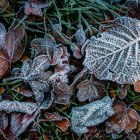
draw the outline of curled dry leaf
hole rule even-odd
[[[37,51],[37,55],[41,55],[47,52],[47,48],[49,52],[51,52],[57,44],[56,43],[56,42],[53,38],[44,36],[44,38],[39,38],[32,40],[31,44],[32,48],[36,50]]]
[[[73,107],[72,110],[72,116],[71,121],[72,129],[75,133],[79,135],[82,134],[83,134],[89,131],[87,127],[98,125],[103,122],[108,118],[114,114],[114,112],[112,108],[112,105],[113,99],[112,99],[108,96],[105,97],[101,100],[95,101],[93,102],[80,107]]]
[[[21,57],[25,49],[25,47],[22,41],[22,40],[24,37],[24,31],[23,29],[19,27],[15,28],[16,24],[17,23],[13,23],[11,27],[8,32],[7,34],[6,31],[6,30],[3,24],[0,23],[0,65],[1,63],[0,72],[0,78],[2,78],[4,74],[5,74],[11,65],[11,63],[13,63],[19,60]]]
[[[71,125],[69,120],[65,117],[63,117],[55,113],[45,113],[46,118],[47,116],[48,121],[52,121],[55,122],[56,126],[62,130],[63,132],[67,131],[69,126]]]
[[[116,101],[115,103],[114,101],[113,108],[113,109],[115,113],[113,116],[108,119],[106,124],[107,124],[106,132],[108,133],[113,132],[121,133],[121,132],[125,130],[127,132],[132,132],[132,130],[136,128],[138,120],[139,121],[140,121],[140,117],[139,116],[135,110],[131,108],[126,108],[125,104],[122,102]]]
[[[34,103],[25,102],[13,101],[6,100],[2,100],[1,102],[0,100],[0,109],[1,111],[12,112],[20,112],[30,114],[30,115],[34,112],[36,112],[34,111],[38,108],[38,104]]]
[[[100,99],[104,96],[105,90],[105,84],[101,81],[95,79],[94,76],[91,75],[90,80],[88,80],[88,79],[81,82],[77,85],[78,93],[77,91],[77,96],[79,101],[84,101],[88,99],[89,101],[90,102],[94,100]]]
[[[24,10],[25,14],[29,15],[30,14],[31,14],[42,17],[42,13],[41,8],[45,8],[51,6],[52,2],[53,1],[48,2],[44,2],[43,4],[42,0],[27,0],[29,1],[25,3]]]
[[[140,56],[139,51],[140,53],[140,47],[139,43],[140,37],[139,33],[140,29],[140,21],[136,19],[132,19],[128,17],[122,17],[117,19],[116,18],[114,25],[109,29],[102,33],[100,38],[98,38],[93,41],[88,41],[88,44],[86,50],[86,57],[84,63],[83,63],[91,72],[93,74],[98,78],[102,80],[110,80],[115,81],[120,84],[127,83],[134,83],[139,80],[140,76]]]
[[[121,87],[119,89],[118,95],[121,100],[125,98],[127,94],[127,90],[129,89],[129,85],[121,85]]]
[[[57,95],[55,97],[55,102],[59,103],[60,104],[64,104],[65,105],[70,103],[70,98],[73,94],[73,89],[71,85],[70,87],[67,83],[61,82],[57,82],[59,83],[55,83],[54,82],[53,87],[52,93]]]

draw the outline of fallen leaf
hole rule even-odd
[[[91,126],[93,127],[88,127],[88,132],[84,134],[84,138],[85,136],[86,140],[90,140],[93,139],[93,138],[95,134],[95,132],[96,134],[98,130],[99,131],[97,127],[95,126]]]
[[[122,17],[116,19],[112,27],[106,30],[106,31],[102,33],[100,38],[97,38],[93,41],[89,40],[86,49],[86,56],[83,64],[86,67],[90,70],[90,73],[94,74],[98,79],[103,80],[108,80],[115,81],[120,84],[129,83],[134,83],[139,80],[140,70],[140,62],[139,64],[140,58],[139,51],[135,51],[140,49],[138,42],[140,40],[138,31],[139,29],[139,20],[130,18],[128,17]]]
[[[135,83],[134,87],[136,92],[140,92],[140,80],[139,80],[136,82]]]
[[[54,50],[55,46],[57,45],[55,40],[54,39],[54,38],[44,36],[44,38],[39,38],[32,40],[31,45],[33,49],[37,51],[37,55],[40,55],[48,53],[46,52],[49,51],[49,53]]]
[[[32,97],[33,96],[33,92],[25,87],[26,86],[21,86],[23,87],[13,87],[12,89],[16,92],[24,96],[28,97]]]
[[[6,30],[3,24],[0,23],[0,65],[1,63],[0,72],[0,78],[2,78],[4,74],[8,71],[9,67],[11,68],[11,63],[13,63],[19,60],[21,57],[25,49],[25,47],[22,41],[24,37],[24,30],[20,27],[15,28],[16,24],[15,21],[11,26],[7,34],[6,31]]]
[[[90,103],[83,106],[77,107],[73,107],[71,113],[72,111],[72,116],[71,121],[72,129],[75,133],[79,135],[82,134],[86,133],[88,132],[88,128],[87,127],[98,125],[103,122],[108,118],[114,114],[114,112],[112,108],[112,106],[113,98],[112,100],[109,96],[105,96],[103,99],[96,101]]]
[[[41,9],[43,8],[50,7],[52,3],[51,1],[49,2],[44,2],[43,4],[41,0],[29,0],[25,3],[24,10],[25,14],[27,14],[27,15],[31,14],[42,17],[42,13]]]
[[[85,32],[83,29],[83,26],[81,25],[79,25],[79,29],[76,31],[75,36],[76,40],[78,45],[80,46],[84,45],[85,41],[86,41],[86,37]]]
[[[81,59],[82,55],[81,54],[81,47],[79,46],[75,43],[72,44],[76,47],[71,46],[71,51],[73,52],[73,56],[77,59]]]
[[[69,120],[65,117],[63,117],[55,113],[45,113],[45,115],[49,121],[51,121],[55,122],[56,126],[62,130],[63,132],[67,131],[69,126],[71,125]]]
[[[88,79],[81,82],[77,85],[78,92],[77,93],[77,97],[79,101],[84,101],[88,99],[89,101],[90,102],[95,100],[100,99],[104,96],[105,90],[105,85],[104,83],[100,81],[95,79],[94,76],[91,75],[90,80],[88,80]]]
[[[0,95],[4,93],[5,90],[4,87],[0,87]]]
[[[107,125],[106,132],[108,133],[115,132],[120,133],[125,130],[127,132],[131,132],[134,128],[135,130],[138,121],[140,121],[140,117],[139,116],[135,110],[131,108],[126,108],[125,104],[123,102],[117,101],[113,104],[113,109],[115,113],[113,116],[108,119],[106,123]]]
[[[38,104],[34,103],[26,102],[12,101],[7,100],[3,100],[1,101],[0,102],[0,109],[1,111],[12,112],[20,112],[30,114],[30,115],[34,112],[36,112],[34,111],[38,108]]]
[[[129,89],[129,85],[121,85],[121,87],[119,89],[118,96],[121,100],[125,98],[127,94],[127,90]]]
[[[70,98],[73,94],[73,89],[70,85],[69,87],[68,84],[63,82],[61,82],[53,84],[53,88],[52,93],[57,95],[55,97],[55,102],[57,103],[66,105],[70,103]]]

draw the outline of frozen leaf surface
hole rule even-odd
[[[15,101],[4,100],[0,101],[0,109],[1,111],[12,112],[20,112],[24,113],[31,114],[34,112],[35,112],[35,111],[38,107],[39,106],[35,103],[23,102]]]
[[[79,100],[80,101],[84,101],[88,99],[90,102],[94,100],[101,99],[102,96],[103,98],[103,94],[105,91],[105,84],[102,84],[104,83],[100,81],[95,79],[91,74],[90,80],[88,80],[88,79],[81,82],[77,85],[78,90],[77,95],[77,96]]]
[[[30,15],[28,14],[33,14],[37,16],[40,16],[41,18],[42,14],[41,8],[45,8],[51,6],[52,2],[48,2],[42,3],[42,1],[40,0],[28,0],[28,2],[26,2],[24,7],[25,9],[24,8],[25,14]]]
[[[39,112],[37,111],[32,115],[21,113],[12,113],[11,116],[11,125],[12,131],[15,136],[18,136],[25,131],[28,126],[34,121],[37,116]]]
[[[112,108],[112,105],[113,99],[112,99],[108,96],[105,97],[101,100],[95,101],[86,105],[79,107],[73,107],[72,110],[72,117],[71,119],[72,129],[75,133],[79,135],[88,132],[88,128],[86,127],[94,126],[99,124],[105,121],[106,119],[114,114],[114,112]]]
[[[71,85],[70,87],[67,83],[61,82],[53,84],[53,88],[52,93],[57,95],[55,97],[55,102],[59,103],[60,104],[66,104],[64,105],[69,104],[70,100],[70,98],[73,94],[73,89]]]
[[[112,28],[106,30],[106,31],[102,33],[100,38],[98,38],[93,41],[88,41],[88,44],[86,50],[86,56],[85,60],[83,64],[98,78],[102,80],[111,80],[121,84],[124,83],[134,83],[140,79],[140,72],[139,74],[140,68],[140,21],[136,19],[132,19],[128,17],[117,18]]]
[[[113,109],[115,113],[112,117],[110,117],[106,124],[107,124],[107,127],[106,132],[108,133],[112,132],[116,132],[120,133],[125,130],[126,132],[130,132],[134,129],[135,129],[137,125],[137,121],[138,122],[140,121],[140,117],[139,116],[135,110],[131,108],[126,108],[125,104],[122,102],[116,101],[113,105]]]
[[[30,59],[25,61],[24,61],[21,71],[21,78],[22,78],[27,81],[28,81],[28,82],[32,88],[37,101],[41,102],[42,100],[43,102],[44,96],[44,92],[46,92],[50,91],[51,85],[50,87],[50,82],[48,81],[49,77],[53,74],[50,72],[45,72],[46,69],[47,71],[48,67],[49,69],[50,63],[48,59],[48,56],[46,55],[41,55],[37,57],[32,61]]]
[[[39,38],[32,40],[31,44],[32,48],[36,50],[37,51],[37,55],[43,54],[47,52],[47,48],[49,52],[51,52],[57,44],[56,43],[56,42],[53,38],[49,37],[44,36],[46,37],[42,38]]]

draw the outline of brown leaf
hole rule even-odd
[[[44,36],[44,38],[39,38],[32,40],[31,45],[33,49],[37,51],[37,55],[40,55],[48,53],[47,52],[47,47],[49,52],[50,53],[53,49],[54,51],[54,47],[57,45],[55,40],[53,38]]]
[[[134,83],[136,84],[134,85],[135,89],[136,92],[140,92],[140,80]]]
[[[135,135],[136,134],[140,133],[140,121],[137,125],[137,127],[134,131]]]
[[[101,99],[101,98],[106,95],[104,95],[105,89],[104,90],[105,86],[104,83],[100,81],[95,79],[94,76],[91,75],[90,80],[85,80],[81,82],[77,85],[78,93],[77,91],[77,96],[79,101],[84,101],[88,99],[89,101],[90,102],[94,100]]]
[[[0,95],[4,93],[5,90],[4,87],[0,87]]]
[[[127,132],[131,132],[134,128],[135,130],[138,121],[140,121],[140,117],[139,116],[135,110],[131,108],[126,108],[125,104],[122,102],[117,101],[113,104],[113,108],[115,112],[115,114],[111,117],[109,118],[106,124],[107,124],[106,132],[108,133],[112,132],[116,132],[120,133],[125,130]]]
[[[73,94],[73,88],[70,86],[67,85],[69,84],[60,82],[55,84],[54,83],[52,93],[55,93],[56,94],[55,98],[55,102],[56,102],[60,104],[65,104],[63,105],[69,104],[70,100],[70,98]]]
[[[81,52],[81,47],[75,43],[73,43],[75,47],[71,46],[71,49],[73,53],[73,55],[76,59],[80,59],[82,57]]]
[[[65,117],[63,117],[55,113],[45,113],[45,115],[47,118],[47,120],[48,118],[50,122],[51,121],[55,122],[56,126],[62,130],[64,132],[67,130],[70,125],[71,125],[69,120]]]
[[[27,0],[29,1],[25,3],[24,9],[25,11],[24,10],[25,14],[29,15],[30,14],[31,14],[42,17],[42,13],[41,8],[45,8],[51,6],[52,2],[48,2],[42,3],[42,1],[40,0]]]
[[[29,97],[33,96],[33,91],[32,91],[28,89],[24,86],[20,87],[13,87],[12,89],[16,92],[24,96]]]
[[[0,8],[2,9],[6,8],[9,4],[10,3],[6,0],[0,0]]]
[[[121,87],[119,89],[118,95],[121,100],[124,99],[127,94],[127,90],[129,89],[129,85],[121,85]]]
[[[98,130],[99,129],[95,126],[91,126],[93,127],[88,127],[88,130],[90,130],[86,133],[84,135],[86,139],[87,140],[91,140],[94,136],[95,134]]]
[[[1,49],[0,52],[0,78],[2,78],[6,73],[9,67],[9,64],[5,55],[3,51]]]

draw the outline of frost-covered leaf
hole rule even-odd
[[[46,37],[42,38],[39,38],[32,40],[31,44],[32,48],[36,50],[37,51],[37,55],[39,55],[47,53],[47,48],[49,52],[51,52],[57,44],[56,43],[56,42],[53,38],[49,37],[44,36]]]
[[[49,2],[42,3],[42,0],[27,0],[29,1],[25,3],[24,10],[25,14],[29,15],[30,14],[34,14],[34,15],[42,17],[42,13],[41,8],[45,8],[51,6],[52,2],[51,1]]]
[[[113,116],[108,119],[106,125],[107,123],[107,127],[106,132],[108,133],[112,132],[116,132],[120,133],[125,130],[126,132],[130,132],[134,129],[136,128],[137,124],[138,121],[139,123],[140,119],[140,118],[138,114],[134,109],[130,108],[126,108],[125,104],[122,102],[116,101],[115,103],[114,101],[113,108],[113,109],[115,113]]]
[[[45,115],[48,120],[48,121],[52,121],[55,122],[56,126],[62,130],[64,132],[67,130],[70,125],[71,125],[69,120],[65,117],[63,117],[55,113],[45,113]]]
[[[13,63],[19,60],[22,55],[24,51],[25,47],[22,41],[22,40],[24,37],[24,31],[21,27],[17,27],[15,30],[14,28],[16,25],[15,21],[11,26],[7,34],[6,31],[6,30],[3,24],[1,22],[0,25],[0,78],[2,78],[5,73],[6,75],[6,73],[11,65],[11,63]]]
[[[34,112],[36,112],[34,111],[38,108],[38,104],[34,103],[26,102],[12,101],[7,100],[3,100],[1,101],[0,102],[0,109],[1,111],[12,112],[20,112],[30,114],[30,115]]]
[[[64,105],[69,104],[70,100],[70,98],[73,94],[73,89],[71,85],[70,87],[67,83],[63,82],[57,82],[59,83],[55,83],[54,82],[53,87],[52,93],[57,95],[55,97],[55,102],[59,103],[60,104],[66,104]]]
[[[76,40],[78,45],[80,46],[84,45],[85,41],[86,41],[86,37],[85,32],[83,29],[83,28],[82,24],[76,32],[75,35]]]
[[[73,53],[73,55],[76,59],[80,59],[82,57],[81,52],[81,47],[74,43],[72,43],[76,46],[75,47],[71,46],[71,49]]]
[[[75,133],[79,135],[84,133],[88,132],[88,128],[86,127],[94,126],[99,124],[105,121],[106,119],[114,114],[114,112],[112,108],[112,105],[113,99],[112,99],[108,96],[105,97],[101,100],[95,101],[93,102],[80,107],[73,107],[72,110],[72,117],[71,119],[72,129]]]
[[[2,10],[6,8],[7,6],[8,8],[9,2],[6,0],[0,0],[0,9],[2,9]]]
[[[50,63],[48,59],[48,56],[46,55],[41,55],[37,57],[32,61],[30,59],[25,61],[24,61],[21,72],[21,78],[22,78],[27,81],[30,85],[34,93],[35,97],[38,102],[42,102],[44,98],[44,92],[46,92],[50,91],[51,86],[49,80],[48,80],[49,78],[52,74],[52,72],[45,72],[46,69],[47,71],[48,67],[49,69]]]
[[[67,48],[68,47],[63,46],[61,47],[55,48],[53,54],[52,58],[51,65],[56,65],[61,68],[65,66],[66,62],[70,61],[69,60],[70,53],[69,55]]]
[[[0,44],[2,45],[5,41],[6,31],[5,27],[1,22],[0,25]]]
[[[5,130],[7,128],[8,124],[8,115],[7,114],[2,112],[0,118],[0,128],[1,128]]]
[[[140,38],[140,33],[139,35],[140,29],[140,21],[136,19],[132,19],[128,17],[122,17],[115,20],[114,26],[102,33],[100,38],[98,38],[93,41],[88,41],[88,44],[86,50],[86,57],[84,63],[83,63],[91,72],[93,74],[98,78],[102,80],[111,80],[121,84],[124,83],[134,83],[140,79],[140,72],[139,74],[140,68]]]
[[[77,95],[78,99],[80,100],[78,101],[84,101],[88,99],[89,101],[90,102],[94,100],[101,99],[103,96],[105,92],[105,84],[102,83],[104,82],[95,79],[94,76],[91,75],[90,80],[88,80],[88,79],[81,82],[77,85],[78,90]]]
[[[11,116],[11,125],[12,131],[15,136],[18,136],[25,131],[28,126],[34,121],[37,116],[39,112],[37,111],[32,115],[21,113],[12,113]]]
[[[121,87],[119,89],[118,96],[121,100],[124,99],[127,94],[127,90],[129,89],[129,85],[121,85]]]

